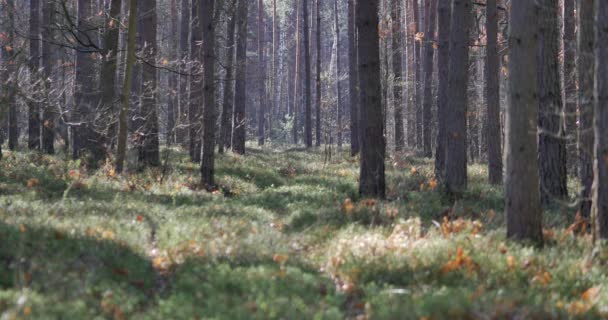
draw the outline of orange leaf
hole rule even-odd
[[[593,300],[598,296],[600,291],[601,291],[601,287],[600,286],[596,286],[588,289],[584,292],[583,293],[582,292],[581,299],[585,301],[589,301]]]
[[[347,215],[351,215],[354,210],[355,206],[353,202],[350,198],[346,198],[348,199],[345,199],[342,205],[342,211]]]

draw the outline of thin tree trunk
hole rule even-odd
[[[50,98],[52,70],[53,66],[53,50],[51,43],[54,39],[54,34],[51,26],[53,22],[55,9],[53,1],[45,1],[42,8],[42,21],[44,28],[42,32],[42,39],[46,40],[42,44],[42,63],[43,69],[42,73],[43,77],[42,81],[43,87],[43,92],[45,96],[42,112],[42,149],[45,154],[55,154],[54,144],[55,136],[56,114],[53,109]]]
[[[509,80],[509,104],[507,109],[506,132],[506,167],[507,173],[505,183],[505,208],[507,220],[507,237],[518,240],[528,240],[538,244],[543,244],[542,225],[542,214],[540,202],[538,167],[537,127],[538,107],[536,60],[538,36],[537,24],[538,20],[538,8],[535,2],[527,0],[512,0],[511,8],[509,45],[510,49],[509,66],[510,75]]]
[[[544,205],[548,205],[552,199],[566,200],[568,194],[567,189],[566,142],[563,113],[562,90],[561,92],[560,75],[559,47],[560,41],[559,18],[559,0],[539,0],[540,11],[539,28],[540,33],[538,53],[539,109],[539,155],[541,200]]]
[[[301,0],[296,0],[296,27],[295,31],[296,43],[296,49],[295,70],[294,79],[295,77],[294,92],[293,121],[293,141],[294,145],[298,145],[298,114],[299,110],[298,103],[298,98],[300,67],[300,46],[301,48],[300,39],[300,19],[301,21],[300,6]]]
[[[247,123],[246,112],[246,87],[247,83],[246,79],[247,75],[247,28],[248,6],[248,0],[238,0],[237,15],[236,72],[235,77],[235,105],[234,103],[233,134],[232,147],[234,152],[238,154],[245,154],[246,128]]]
[[[563,60],[564,86],[564,95],[566,122],[567,150],[568,157],[567,161],[570,173],[574,175],[578,172],[577,137],[577,85],[576,62],[576,53],[577,49],[576,36],[576,21],[575,4],[576,0],[563,0],[564,17],[563,36],[564,59]]]
[[[235,35],[237,15],[236,6],[238,0],[231,0],[230,7],[230,15],[227,30],[227,43],[226,76],[221,123],[220,136],[218,144],[219,146],[218,152],[223,154],[224,148],[229,149],[231,146],[232,132],[232,123],[234,100],[234,70],[235,48]]]
[[[422,97],[422,84],[421,61],[421,38],[419,37],[420,27],[420,12],[418,2],[418,0],[412,0],[413,22],[414,46],[414,57],[413,55],[414,62],[414,98],[415,118],[416,148],[421,149],[423,148],[423,120]]]
[[[356,0],[348,0],[348,31],[349,53],[349,79],[350,113],[350,129],[351,151],[351,156],[354,156],[359,153],[360,149],[359,136],[359,95],[357,83],[358,79],[357,57],[356,38],[356,23],[355,19],[356,13]]]
[[[119,114],[119,124],[118,133],[117,152],[115,170],[118,173],[122,173],[123,170],[127,147],[128,127],[128,119],[131,88],[132,88],[133,72],[135,61],[135,55],[137,31],[137,4],[138,0],[130,0],[129,5],[129,22],[127,39],[126,68],[121,98],[121,106]]]
[[[316,102],[315,100],[316,108],[316,146],[319,147],[322,141],[321,128],[321,62],[322,64],[321,55],[321,17],[320,4],[321,0],[315,0],[316,12],[316,53],[317,57],[316,66]]]
[[[18,139],[19,135],[18,124],[18,107],[16,103],[15,94],[18,84],[16,79],[14,59],[16,59],[15,40],[15,6],[13,0],[7,0],[5,3],[4,18],[7,22],[6,31],[7,34],[6,45],[1,47],[3,60],[6,65],[6,70],[4,76],[3,83],[5,84],[4,97],[8,106],[8,146],[9,150],[16,150],[18,146]]]
[[[176,142],[176,126],[179,109],[179,76],[173,72],[168,75],[168,81],[169,91],[167,105],[167,116],[166,139],[167,146],[170,146]],[[170,11],[171,21],[170,25],[172,37],[168,39],[170,50],[171,63],[173,67],[179,67],[179,58],[180,54],[178,32],[178,23],[179,19],[178,14],[178,0],[171,0],[171,6]]]
[[[203,118],[203,140],[201,170],[202,184],[209,189],[215,188],[214,173],[214,152],[217,115],[215,103],[215,56],[214,52],[215,48],[215,29],[213,16],[215,0],[202,0],[201,3],[199,16],[203,34],[203,59],[204,81],[203,93],[204,97]]]
[[[184,146],[188,132],[187,128],[189,104],[189,83],[190,78],[188,74],[191,70],[189,62],[188,64],[190,49],[190,36],[191,24],[190,15],[192,11],[191,8],[191,4],[189,0],[182,0],[181,9],[180,32],[180,69],[182,73],[179,80],[179,87],[180,85],[178,113],[176,121],[176,141]]]
[[[340,56],[341,53],[340,48],[340,32],[339,21],[338,4],[338,0],[334,0],[334,22],[336,42],[336,93],[337,103],[336,107],[337,127],[337,140],[338,148],[341,148],[343,139],[342,137],[343,133],[342,116],[342,108],[341,87],[340,82],[341,70],[340,66],[341,61]]]
[[[265,119],[266,115],[265,96],[265,79],[266,81],[264,66],[264,52],[263,48],[264,38],[264,21],[263,0],[258,0],[258,19],[257,32],[258,66],[258,71],[257,76],[261,78],[258,81],[258,97],[259,101],[258,116],[258,145],[264,145],[265,139]]]
[[[595,45],[594,36],[594,6],[593,1],[589,0],[578,1],[579,6],[578,11],[578,85],[579,127],[578,144],[579,150],[579,176],[582,187],[580,211],[583,217],[589,217],[591,206],[591,190],[593,179],[593,147],[594,143],[593,122],[593,116],[594,61],[593,57]]]
[[[385,142],[383,134],[383,126],[381,96],[380,54],[379,49],[378,18],[379,1],[375,0],[359,1],[357,8],[357,28],[360,32],[358,49],[359,63],[360,86],[366,90],[360,90],[361,112],[361,118],[367,120],[362,122],[360,171],[359,188],[359,194],[363,197],[385,197]]]
[[[313,146],[312,128],[312,115],[311,74],[310,43],[309,13],[308,0],[303,0],[303,28],[304,38],[303,40],[304,52],[305,84],[304,82],[305,116],[305,144],[308,149]]]
[[[424,59],[424,89],[423,112],[423,144],[424,156],[430,158],[432,157],[432,87],[433,74],[434,52],[434,39],[436,20],[436,13],[437,11],[436,0],[427,0],[426,3],[427,7],[426,11],[428,16],[424,42],[425,40]]]
[[[454,0],[451,24],[449,72],[449,98],[446,113],[447,129],[445,169],[445,184],[447,193],[458,195],[465,191],[467,187],[467,113],[469,69],[469,36],[472,17],[472,0]]]
[[[201,111],[203,103],[203,82],[202,53],[203,31],[200,22],[200,0],[192,0],[192,12],[191,17],[192,21],[191,42],[191,58],[192,64],[191,73],[189,110],[188,110],[189,144],[190,157],[193,163],[200,163],[201,159],[201,144],[202,126]]]
[[[597,11],[595,19],[596,27],[596,37],[597,43],[595,59],[595,100],[595,134],[596,138],[595,147],[595,162],[594,179],[595,183],[593,196],[596,232],[596,238],[604,239],[608,239],[608,64],[605,63],[608,61],[608,2],[601,0],[596,0],[596,9]]]
[[[40,31],[40,0],[30,0],[30,15],[29,19],[30,37],[29,41],[30,51],[29,58],[30,80],[32,87],[34,99],[28,102],[28,148],[31,150],[40,150],[40,132],[41,128],[40,117],[40,104],[38,101],[41,97],[39,96],[40,80],[40,59],[41,55],[40,48],[41,43],[39,39],[41,38]]]
[[[489,168],[489,183],[496,185],[503,184],[503,170],[501,144],[500,98],[500,84],[499,80],[500,70],[500,62],[498,52],[498,13],[496,0],[487,0],[486,7],[486,32],[487,36],[486,53],[486,89],[485,87],[487,109],[485,129],[486,133]]]

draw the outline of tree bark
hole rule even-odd
[[[172,72],[168,74],[168,83],[169,91],[167,99],[167,121],[166,132],[166,142],[167,146],[173,145],[176,141],[176,126],[179,108],[179,77],[176,73]],[[180,54],[179,43],[178,23],[179,19],[178,14],[178,0],[171,0],[171,6],[170,11],[171,21],[170,26],[172,35],[168,41],[170,48],[169,53],[171,66],[179,68],[179,60]]]
[[[316,108],[316,146],[319,147],[322,141],[321,126],[321,62],[322,64],[321,55],[321,17],[320,4],[321,0],[315,0],[316,12],[316,53],[317,57],[316,66],[316,102],[315,100]]]
[[[366,90],[360,90],[361,118],[367,120],[362,122],[360,171],[359,188],[359,194],[363,197],[385,197],[385,142],[383,134],[383,124],[381,98],[380,54],[379,50],[378,17],[379,1],[375,0],[359,1],[357,8],[357,28],[359,32],[359,43],[358,47],[360,86]]]
[[[131,87],[132,89],[133,72],[135,61],[135,57],[137,30],[137,0],[130,0],[129,5],[129,20],[127,40],[126,68],[121,98],[121,106],[119,114],[119,124],[118,133],[117,152],[115,170],[118,173],[123,173],[124,165],[127,147],[128,127],[129,123],[127,118],[129,113],[130,97]]]
[[[6,45],[1,47],[3,61],[6,65],[2,83],[4,83],[4,98],[8,111],[8,146],[9,150],[16,150],[18,146],[19,128],[17,123],[18,119],[18,108],[16,103],[15,94],[18,85],[16,79],[15,68],[16,50],[14,49],[15,45],[15,6],[13,0],[7,0],[5,3],[5,9],[3,13],[3,19],[7,20],[6,33],[7,34]]]
[[[563,39],[564,57],[563,62],[564,84],[564,95],[566,122],[567,150],[568,157],[567,161],[570,173],[574,175],[578,172],[577,137],[577,85],[576,62],[576,53],[577,49],[576,36],[576,25],[575,0],[564,0],[563,3],[564,14]]]
[[[608,66],[605,61],[608,61],[608,2],[601,0],[596,0],[596,15],[595,19],[596,27],[596,37],[597,45],[595,53],[595,116],[595,135],[596,139],[595,146],[594,190],[593,194],[594,212],[596,219],[596,238],[604,239],[608,239]]]
[[[434,58],[434,49],[433,45],[435,40],[434,36],[435,32],[437,5],[435,0],[427,0],[426,3],[427,23],[424,41],[425,45],[424,52],[424,89],[423,112],[423,144],[424,156],[428,158],[432,157],[432,91],[433,70]]]
[[[401,13],[401,4],[399,0],[392,0],[391,17],[392,27],[391,25],[392,51],[392,69],[394,76],[393,100],[394,102],[394,133],[395,151],[399,152],[403,150],[405,143],[404,134],[403,111],[403,107],[404,101],[402,95],[402,85],[403,81],[402,76],[403,73],[402,68],[401,48],[402,30],[400,21]]]
[[[487,36],[486,53],[486,68],[485,72],[486,78],[486,85],[485,89],[487,109],[485,128],[489,167],[489,183],[496,185],[502,184],[503,180],[503,169],[501,143],[500,99],[500,61],[498,53],[498,13],[496,0],[487,0],[486,7],[486,32]]]
[[[538,20],[538,7],[533,1],[523,0],[512,0],[512,8],[509,24],[510,28],[509,45],[510,50],[509,65],[509,103],[507,111],[506,128],[506,165],[507,173],[505,183],[505,208],[507,220],[507,237],[518,240],[527,240],[541,245],[543,242],[538,169],[537,124],[538,111],[537,76],[536,68],[537,64]]]
[[[214,153],[217,115],[215,103],[215,56],[214,52],[215,48],[215,29],[213,16],[215,0],[201,0],[200,13],[199,12],[200,21],[203,33],[203,59],[204,81],[203,93],[204,97],[203,118],[203,140],[201,170],[202,184],[209,189],[215,188],[214,173]]]
[[[303,42],[304,50],[304,65],[305,81],[304,85],[305,113],[305,144],[307,148],[311,148],[313,144],[312,131],[312,123],[311,78],[310,43],[309,38],[310,34],[309,23],[309,15],[308,0],[303,0],[303,31],[304,37]]]
[[[50,99],[52,70],[53,66],[53,48],[50,42],[54,41],[54,34],[51,26],[53,22],[55,9],[53,1],[45,1],[42,8],[42,23],[44,27],[42,34],[43,43],[42,44],[42,80],[44,99],[42,111],[42,149],[45,154],[55,154],[54,148],[56,113],[53,109]]]
[[[356,0],[348,0],[348,31],[349,53],[349,85],[350,107],[350,130],[351,152],[351,156],[354,156],[359,153],[360,149],[359,132],[359,95],[357,83],[358,77],[356,45],[356,23],[355,19],[356,13]]]
[[[191,42],[191,58],[192,64],[191,73],[189,111],[188,109],[189,147],[191,162],[200,163],[201,157],[202,116],[203,94],[203,74],[202,61],[203,55],[202,51],[203,33],[202,27],[200,21],[200,0],[192,0],[192,12],[191,17],[192,21]]]
[[[257,75],[260,79],[258,81],[258,97],[259,101],[258,116],[258,145],[260,146],[264,145],[265,139],[266,107],[265,104],[265,79],[266,81],[264,66],[264,52],[263,48],[264,38],[264,33],[263,0],[258,0],[258,19],[257,32],[258,70]]]
[[[181,73],[179,77],[179,103],[176,122],[176,141],[184,146],[188,134],[187,125],[188,121],[189,99],[189,85],[190,79],[189,74],[191,70],[188,60],[190,60],[190,36],[191,24],[190,15],[192,11],[190,0],[182,0],[181,5],[180,34],[180,67]]]
[[[588,0],[586,1],[578,1],[578,69],[578,88],[579,128],[578,140],[579,164],[579,178],[582,186],[580,211],[583,217],[589,217],[591,206],[591,190],[593,179],[593,147],[594,143],[593,120],[593,98],[594,76],[594,61],[593,57],[595,45],[594,32],[594,6],[593,1]]]
[[[447,118],[449,95],[448,91],[449,73],[449,59],[450,49],[449,45],[451,22],[451,1],[438,1],[438,83],[437,114],[438,123],[437,144],[435,154],[435,174],[437,181],[445,182],[445,162],[447,142]]]
[[[40,117],[40,103],[38,102],[40,99],[39,93],[40,83],[40,61],[41,53],[40,47],[41,43],[40,24],[40,0],[30,0],[30,15],[29,19],[30,37],[29,41],[30,51],[29,58],[30,80],[33,89],[32,93],[34,97],[33,101],[28,101],[28,148],[31,150],[39,150],[41,145],[40,142],[40,132],[41,128]]]
[[[298,112],[299,112],[298,101],[298,95],[300,75],[300,51],[301,47],[300,40],[300,22],[301,18],[300,9],[301,0],[296,0],[296,27],[295,29],[296,45],[295,72],[294,77],[295,81],[294,88],[294,103],[292,112],[293,114],[293,126],[292,130],[293,136],[293,141],[294,145],[298,145],[298,127],[299,129],[298,121],[299,117]]]
[[[448,87],[449,97],[446,113],[447,129],[445,169],[445,182],[446,190],[449,194],[458,195],[465,191],[467,187],[467,113],[469,69],[469,42],[472,8],[472,0],[454,0],[451,24],[449,70]]]
[[[414,50],[414,57],[413,55],[414,63],[414,97],[415,119],[416,148],[421,149],[423,148],[423,120],[422,97],[422,84],[421,61],[421,40],[419,36],[420,28],[420,12],[418,2],[418,0],[412,0],[413,22]]]
[[[236,72],[235,77],[235,99],[233,125],[233,136],[232,147],[234,152],[241,155],[245,154],[246,128],[247,123],[246,112],[246,87],[247,83],[246,79],[247,75],[247,28],[248,4],[247,0],[238,0],[237,15]]]
[[[539,0],[539,6],[540,10],[539,21],[538,74],[539,104],[539,155],[541,199],[543,204],[547,205],[554,199],[562,200],[567,198],[566,141],[563,114],[563,105],[560,78],[560,59],[559,0]]]
[[[218,152],[223,154],[224,148],[229,149],[231,146],[232,132],[232,123],[234,99],[234,70],[235,48],[235,35],[237,15],[236,6],[238,0],[231,0],[230,5],[230,15],[227,30],[226,77],[222,108],[221,123],[220,135],[218,144],[219,146]]]
[[[340,78],[341,74],[340,41],[340,32],[339,19],[338,4],[338,0],[334,0],[334,23],[336,42],[336,98],[337,106],[336,104],[337,132],[337,142],[338,148],[342,147],[343,136],[342,113],[342,102]]]
[[[157,47],[157,25],[156,0],[144,1],[142,4],[142,22],[144,26],[142,34],[144,43],[143,52],[143,58],[146,62],[142,65],[142,86],[143,84],[142,97],[141,114],[143,121],[143,125],[141,129],[141,136],[142,140],[140,152],[140,162],[145,165],[156,166],[160,165],[159,140],[159,129],[157,107],[157,80],[155,67],[158,48]]]

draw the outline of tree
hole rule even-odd
[[[203,33],[202,27],[200,21],[200,0],[192,0],[191,17],[192,22],[190,36],[191,34],[190,45],[191,51],[190,53],[192,66],[191,70],[190,95],[188,114],[189,140],[189,151],[192,162],[199,163],[201,159],[202,112],[203,98],[203,76],[202,59],[203,55],[202,51]]]
[[[141,139],[140,156],[139,158],[140,162],[147,165],[156,166],[160,165],[159,138],[159,130],[157,104],[157,73],[155,68],[158,48],[157,41],[157,25],[156,0],[143,1],[141,8],[142,10],[142,22],[145,27],[142,30],[142,36],[144,43],[143,51],[142,55],[145,62],[142,67],[142,82],[141,115],[143,122],[140,134]]]
[[[356,23],[355,19],[356,13],[356,0],[348,0],[348,41],[349,63],[349,89],[350,111],[350,129],[351,151],[351,156],[354,156],[359,153],[360,148],[359,129],[359,94],[357,84],[358,78],[356,39],[355,35],[356,31]]]
[[[411,10],[413,11],[412,31],[414,39],[413,65],[414,87],[413,103],[415,111],[415,128],[416,148],[422,149],[423,145],[423,121],[422,98],[422,84],[421,61],[421,47],[420,24],[420,13],[418,0],[412,0]]]
[[[247,56],[247,28],[248,4],[247,0],[238,0],[237,13],[237,27],[236,60],[235,87],[235,99],[233,125],[233,136],[232,147],[234,152],[238,154],[245,154],[246,127],[247,121],[246,112],[246,96]]]
[[[317,57],[316,66],[316,102],[315,100],[316,108],[316,147],[320,146],[322,138],[321,135],[321,64],[322,60],[321,53],[321,17],[320,4],[321,0],[315,0],[316,14],[316,53]]]
[[[445,162],[447,142],[447,117],[449,96],[448,92],[449,72],[450,35],[451,21],[451,1],[439,1],[438,4],[438,96],[437,101],[438,125],[437,142],[435,156],[435,175],[437,180],[445,182]]]
[[[126,66],[124,82],[121,97],[121,106],[119,114],[119,126],[118,133],[117,152],[115,170],[118,173],[122,173],[124,166],[124,162],[126,154],[128,130],[128,118],[130,99],[130,93],[132,85],[133,76],[133,72],[135,61],[136,36],[137,30],[137,0],[130,0],[129,5],[129,17],[127,41]]]
[[[102,59],[102,64],[100,78],[100,87],[99,91],[101,92],[100,103],[101,108],[100,112],[105,113],[108,120],[107,123],[113,123],[115,111],[114,109],[115,99],[115,83],[117,76],[117,62],[119,41],[120,21],[120,17],[122,4],[122,0],[112,0],[109,15],[105,22],[105,33],[103,37],[104,45],[101,52]],[[115,132],[115,127],[111,126],[109,134],[111,140]]]
[[[510,50],[509,63],[509,102],[506,115],[506,169],[507,173],[505,181],[505,208],[507,220],[507,237],[518,240],[529,240],[539,245],[543,243],[542,228],[542,213],[540,203],[540,195],[537,157],[538,153],[537,138],[538,98],[537,91],[538,86],[536,69],[537,63],[538,23],[537,5],[534,1],[522,0],[512,0],[511,6],[509,45]]]
[[[593,198],[596,232],[596,237],[602,239],[608,239],[608,66],[605,61],[608,61],[608,2],[601,0],[596,0],[595,33],[597,44],[595,54],[595,132],[596,137],[594,155],[595,157]]]
[[[503,184],[503,172],[501,141],[500,102],[500,85],[499,81],[500,67],[500,61],[498,53],[498,13],[496,0],[487,0],[486,5],[486,32],[487,36],[486,51],[486,85],[485,90],[487,110],[485,123],[487,151],[488,152],[489,182],[495,185]]]
[[[181,72],[179,82],[180,91],[179,98],[179,107],[176,126],[176,141],[182,144],[185,142],[188,133],[187,126],[189,106],[189,80],[190,66],[188,62],[190,50],[190,38],[191,22],[190,17],[191,11],[191,4],[189,0],[182,0],[181,5],[180,34],[180,70]]]
[[[445,113],[447,124],[445,183],[446,191],[450,194],[461,194],[467,187],[467,115],[467,86],[469,78],[469,36],[471,20],[472,4],[471,0],[454,0],[451,24],[448,86],[449,98],[447,108]]]
[[[30,33],[29,42],[30,50],[29,59],[30,79],[33,90],[34,98],[28,102],[28,148],[31,150],[40,150],[40,106],[38,92],[40,78],[39,78],[41,50],[40,36],[40,4],[39,0],[30,0],[30,14],[29,23]]]
[[[6,40],[5,45],[1,47],[2,56],[2,60],[5,65],[5,71],[2,76],[1,82],[4,87],[3,102],[7,105],[8,113],[8,146],[9,150],[15,150],[18,145],[18,111],[15,96],[17,85],[17,81],[15,78],[15,68],[16,50],[14,49],[15,39],[15,8],[13,0],[6,0],[5,5],[4,12],[2,12],[4,21],[7,21],[6,30]]]
[[[258,0],[258,22],[257,29],[258,63],[258,71],[257,75],[262,78],[258,82],[259,103],[258,114],[258,145],[264,145],[265,135],[265,120],[266,114],[265,89],[264,50],[263,46],[264,40],[264,19],[263,0]]]
[[[559,0],[554,0],[539,0],[540,16],[538,21],[539,27],[538,68],[539,94],[539,154],[541,199],[543,204],[549,204],[552,198],[561,199],[567,198],[566,141],[563,114],[563,107],[560,77],[559,44],[560,40],[559,19]]]
[[[433,47],[435,39],[434,39],[436,20],[436,14],[437,10],[436,0],[426,0],[427,10],[427,23],[424,41],[424,79],[423,122],[423,144],[424,156],[430,158],[432,157],[432,84],[433,75],[434,49]]]
[[[563,0],[563,40],[564,56],[563,61],[565,109],[566,121],[566,131],[568,155],[567,163],[571,173],[577,172],[578,163],[577,146],[577,88],[576,57],[577,46],[576,37],[576,27],[575,0]]]
[[[231,0],[229,8],[230,14],[227,30],[227,42],[226,65],[226,74],[225,87],[222,106],[220,134],[218,143],[219,147],[219,153],[223,153],[224,148],[231,148],[232,130],[232,122],[234,99],[234,70],[235,48],[235,33],[237,16],[236,5],[238,0]]]
[[[296,0],[296,26],[295,30],[296,44],[295,62],[294,85],[294,97],[293,95],[294,103],[292,112],[293,114],[293,121],[292,128],[293,142],[296,146],[298,143],[298,129],[299,127],[298,122],[299,118],[298,114],[299,110],[298,104],[298,93],[300,77],[300,51],[301,47],[300,38],[300,20],[301,22],[300,6],[301,0]]]
[[[78,25],[77,44],[76,63],[75,90],[74,97],[76,106],[72,115],[73,121],[76,125],[73,129],[73,158],[85,156],[84,152],[88,151],[89,165],[93,166],[97,166],[97,162],[104,159],[105,153],[95,119],[97,112],[95,105],[97,83],[95,74],[96,60],[95,55],[97,44],[92,41],[97,38],[95,34],[96,29],[92,21],[94,17],[91,0],[78,0]]]
[[[312,122],[311,89],[310,44],[309,38],[310,34],[309,27],[308,0],[302,0],[303,14],[303,33],[304,37],[303,41],[304,51],[304,67],[305,81],[304,85],[305,113],[305,144],[308,149],[313,146],[312,130]]]
[[[334,27],[335,31],[336,53],[336,112],[337,140],[338,148],[342,147],[342,108],[341,89],[340,80],[341,74],[340,61],[340,28],[339,24],[338,1],[334,0]]]
[[[401,49],[401,44],[402,32],[400,26],[401,8],[399,0],[392,0],[391,16],[392,24],[392,68],[394,76],[394,87],[393,91],[394,111],[394,127],[395,132],[394,136],[395,142],[395,151],[397,152],[402,151],[405,144],[404,135],[403,112],[402,85],[402,68]]]
[[[215,0],[201,0],[200,11],[200,22],[203,33],[203,59],[204,81],[203,93],[204,95],[203,120],[203,139],[201,168],[202,184],[209,189],[215,188],[214,173],[214,153],[217,115],[215,103],[215,56],[214,52],[215,48],[215,29],[213,16]]]
[[[53,47],[51,43],[55,41],[54,37],[54,33],[51,27],[54,20],[55,4],[53,1],[44,1],[42,9],[42,23],[45,27],[42,31],[42,39],[44,39],[42,46],[42,80],[44,99],[45,102],[42,109],[42,149],[45,154],[55,154],[54,146],[56,119],[56,113],[52,108],[50,96],[51,92],[51,82],[53,63]]]
[[[166,141],[167,145],[169,146],[176,142],[176,126],[179,109],[179,77],[177,73],[171,72],[168,76],[168,87],[169,91],[167,99],[167,110]],[[173,36],[168,39],[170,50],[169,55],[172,67],[179,67],[179,59],[180,55],[178,31],[178,23],[179,19],[178,14],[178,0],[171,0],[170,15],[170,31]]]
[[[579,167],[579,178],[582,186],[580,211],[583,217],[589,217],[591,206],[591,191],[593,180],[593,156],[594,134],[592,129],[593,125],[593,99],[594,73],[594,59],[593,57],[595,45],[594,32],[594,6],[593,1],[578,1],[579,6],[577,10],[578,16],[578,87],[579,129],[578,137]]]
[[[367,120],[361,122],[361,154],[360,165],[359,194],[364,197],[385,197],[385,146],[381,99],[380,53],[379,49],[378,18],[379,0],[369,0],[358,2],[356,19],[359,32],[359,42],[358,47],[359,65],[358,63],[360,86],[366,90],[360,90],[361,118]]]

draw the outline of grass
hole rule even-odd
[[[93,173],[74,161],[22,152],[6,152],[0,164],[0,319],[168,319],[367,319],[418,319],[589,318],[608,317],[608,278],[606,253],[593,247],[589,235],[576,236],[567,229],[574,219],[574,213],[560,208],[545,213],[547,245],[541,249],[505,240],[502,189],[485,183],[486,168],[478,164],[469,167],[470,185],[463,198],[454,205],[442,196],[432,178],[432,162],[405,155],[387,161],[388,201],[357,198],[358,162],[341,153],[325,164],[322,152],[251,150],[248,156],[219,155],[217,177],[225,192],[208,193],[198,186],[198,167],[188,162],[185,154],[172,150],[168,170],[153,169],[116,177],[108,164]]]

